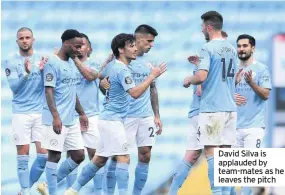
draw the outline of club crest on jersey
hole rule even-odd
[[[131,84],[133,82],[131,78],[132,77],[126,77],[125,80],[126,85],[127,84]]]
[[[53,75],[50,73],[49,72],[46,76],[46,81],[52,81],[53,79]]]
[[[6,76],[9,76],[11,73],[10,69],[6,68],[5,70]]]

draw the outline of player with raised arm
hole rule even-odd
[[[255,60],[253,55],[255,50],[255,44],[256,46],[255,38],[251,36],[246,34],[238,35],[237,41],[237,45],[238,57],[240,60],[239,68],[240,70],[237,79],[236,93],[245,98],[246,99],[246,103],[238,106],[237,109],[238,118],[237,123],[237,137],[236,146],[240,148],[258,148],[262,147],[265,130],[266,101],[269,97],[271,88],[271,80],[269,71],[267,66]],[[242,195],[253,195],[251,188],[247,187],[242,187]]]
[[[76,85],[78,81],[76,74],[76,68],[71,59],[78,55],[83,44],[82,36],[78,31],[71,29],[64,31],[61,37],[62,41],[62,46],[58,53],[51,58],[44,69],[44,82],[46,97],[46,102],[43,111],[43,123],[45,126],[46,136],[43,147],[48,150],[48,161],[46,167],[46,176],[48,185],[49,195],[57,195],[57,183],[64,179],[69,174],[84,160],[84,146],[81,134],[81,131],[86,131],[88,128],[88,120],[81,106],[76,93]],[[63,151],[67,151],[70,155],[60,166],[58,170],[57,166]],[[76,122],[74,112],[75,109],[79,113],[80,127]]]
[[[187,138],[188,146],[184,158],[178,167],[176,172],[174,174],[172,183],[169,191],[169,195],[176,195],[186,179],[192,167],[196,162],[200,156],[202,151],[203,146],[199,142],[199,134],[198,121],[199,115],[200,97],[202,93],[201,85],[193,85],[193,96],[188,115],[189,121],[190,131]],[[192,55],[187,58],[189,62],[195,65],[193,72],[193,76],[197,72],[199,61],[199,57]],[[223,38],[226,39],[228,35],[223,30],[221,33]],[[187,88],[189,87],[189,83],[185,83],[184,87]],[[209,42],[208,37],[205,37],[206,41]],[[186,77],[185,80],[187,82],[188,77]]]
[[[208,173],[211,189],[213,195],[229,194],[233,187],[222,187],[214,186],[214,148],[227,147],[231,147],[235,142],[237,113],[234,96],[235,88],[235,73],[237,70],[237,53],[234,47],[227,41],[222,38],[221,32],[223,24],[223,18],[217,11],[210,11],[203,14],[201,18],[203,21],[202,26],[205,37],[209,37],[209,42],[204,45],[199,55],[199,65],[196,74],[186,79],[184,84],[185,86],[202,84],[202,91],[200,102],[200,110],[198,122],[200,135],[199,138],[201,144],[204,145],[204,150],[208,164]],[[218,86],[219,90],[216,89]]]
[[[108,76],[111,86],[109,90],[107,90],[104,102],[104,107],[99,116],[98,126],[100,134],[100,144],[98,150],[90,163],[84,167],[81,174],[71,188],[65,192],[65,195],[76,195],[85,184],[91,179],[92,179],[98,170],[105,165],[108,157],[116,156],[117,163],[116,168],[116,180],[118,184],[119,194],[122,195],[127,193],[128,189],[128,183],[129,177],[128,168],[130,160],[129,157],[128,147],[126,134],[123,122],[125,121],[129,106],[129,94],[134,98],[139,98],[147,89],[153,81],[156,78],[166,71],[166,65],[163,64],[158,67],[153,69],[151,73],[144,82],[137,86],[135,86],[130,72],[127,66],[130,64],[131,60],[137,59],[136,58],[137,49],[135,43],[135,37],[130,34],[121,33],[113,38],[111,46],[113,52],[116,59],[115,63],[110,66],[108,66],[103,70],[101,78]]]
[[[77,73],[77,77],[78,81],[76,89],[79,100],[85,113],[88,118],[89,123],[89,127],[87,131],[83,131],[81,132],[84,142],[85,147],[87,148],[88,156],[91,161],[98,147],[100,135],[99,136],[99,131],[97,126],[98,122],[99,104],[99,79],[97,79],[100,71],[108,62],[108,61],[104,63],[102,67],[99,62],[89,57],[92,50],[91,43],[87,35],[81,33],[83,44],[79,53],[73,60],[78,70]],[[93,179],[94,187],[94,194],[101,194],[102,189],[102,185],[104,174],[104,167],[98,171]],[[65,178],[67,179],[68,189],[76,181],[78,169],[77,168]],[[75,111],[76,119],[78,115]],[[78,125],[80,121],[77,119]]]
[[[30,189],[33,185],[39,179],[43,172],[47,161],[47,151],[41,147],[41,143],[43,139],[44,131],[42,123],[42,114],[44,95],[42,72],[47,59],[36,53],[33,47],[34,39],[32,30],[26,27],[22,27],[17,32],[17,43],[20,51],[18,52],[7,60],[2,61],[2,65],[4,66],[9,86],[13,94],[12,105],[12,122],[13,140],[16,146],[17,152],[17,172],[18,178],[21,188],[19,195],[30,195]],[[31,143],[35,143],[37,153],[37,157],[32,166],[30,172],[28,167],[30,146]]]
[[[126,120],[124,124],[126,132],[129,147],[134,147],[135,145],[138,149],[138,163],[135,172],[135,180],[132,194],[136,195],[140,194],[147,180],[152,147],[155,141],[155,134],[161,134],[162,128],[162,123],[160,119],[157,88],[154,80],[146,91],[137,99],[130,97],[130,102],[129,109]],[[138,85],[144,81],[150,74],[154,65],[147,55],[147,54],[153,46],[155,38],[158,34],[154,28],[146,24],[142,24],[136,28],[135,33],[137,52],[137,56],[135,61],[132,61],[128,67],[131,73],[136,85]],[[105,193],[109,195],[114,193],[116,181],[115,176],[116,160],[113,158],[108,166],[106,177]]]

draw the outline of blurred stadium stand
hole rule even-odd
[[[157,138],[157,142],[153,152],[149,177],[144,194],[165,194],[169,185],[169,180],[184,154],[188,123],[187,116],[191,98],[192,89],[186,89],[182,87],[183,78],[192,72],[192,66],[187,61],[188,55],[197,53],[204,42],[204,38],[201,32],[201,21],[200,17],[205,11],[216,10],[224,16],[224,29],[229,35],[228,39],[235,45],[235,41],[238,35],[245,33],[254,36],[257,41],[256,59],[271,67],[271,39],[276,33],[285,32],[285,2],[279,2],[9,2],[2,2],[1,18],[2,22],[1,44],[2,48],[1,54],[3,59],[18,51],[16,43],[16,31],[21,27],[25,26],[32,29],[36,40],[34,46],[38,52],[52,53],[55,48],[60,48],[61,44],[60,36],[64,30],[73,28],[88,35],[93,45],[93,56],[102,61],[107,57],[111,50],[110,45],[112,38],[117,34],[123,32],[132,33],[137,26],[144,23],[155,27],[159,34],[155,41],[155,47],[149,52],[153,59],[158,62],[168,61],[168,72],[158,79],[158,85],[160,105],[160,111],[163,122],[163,134]],[[16,151],[11,141],[11,102],[12,94],[7,83],[5,72],[2,67],[1,77],[2,87],[1,99],[2,107],[2,132],[1,136],[2,144],[2,195],[16,194],[19,188],[16,171]],[[203,157],[180,191],[180,195],[206,195],[210,194],[205,162]],[[284,146],[285,131],[284,127],[279,126],[271,140],[267,141],[274,144],[274,148]],[[129,175],[133,175],[136,162],[136,156],[134,151]],[[90,194],[92,187],[91,182],[81,194]],[[133,177],[131,177],[129,187],[131,191],[133,184]],[[31,156],[35,158],[35,150],[31,150]]]

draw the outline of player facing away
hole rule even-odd
[[[199,65],[196,74],[188,78],[185,82],[186,85],[198,85],[202,83],[202,91],[200,103],[200,110],[198,122],[199,128],[199,139],[201,144],[204,145],[204,150],[208,164],[208,173],[211,189],[213,195],[229,194],[233,187],[220,187],[214,186],[214,148],[225,147],[230,147],[235,142],[237,113],[234,96],[235,86],[235,73],[237,69],[237,54],[235,48],[227,41],[222,38],[221,32],[223,24],[223,18],[217,11],[210,11],[203,14],[201,17],[203,21],[202,26],[205,37],[209,37],[209,42],[204,45],[199,55]]]
[[[18,52],[6,60],[2,61],[10,88],[13,94],[12,105],[12,127],[13,141],[16,146],[17,152],[17,172],[18,178],[21,188],[19,195],[30,195],[30,189],[33,185],[39,179],[43,172],[47,161],[47,151],[41,147],[41,143],[43,139],[44,129],[41,121],[44,96],[44,92],[42,72],[47,59],[36,53],[33,47],[34,39],[32,30],[26,27],[22,27],[17,32],[17,43],[19,48]],[[35,143],[37,154],[37,156],[30,170],[28,165],[29,161],[29,155],[30,143]]]
[[[184,158],[178,167],[176,172],[174,174],[172,183],[169,191],[169,195],[176,195],[186,179],[192,167],[196,162],[200,156],[203,148],[199,141],[199,132],[198,123],[200,102],[200,98],[202,91],[201,85],[193,85],[193,92],[192,101],[190,105],[190,109],[188,114],[189,122],[189,129],[190,131],[187,138],[188,145],[186,151]],[[195,65],[193,72],[194,76],[198,69],[199,57],[197,56],[192,56],[187,57],[189,62]],[[183,87],[187,88],[190,86],[186,79],[191,76],[187,76],[184,80],[185,82]],[[228,36],[226,32],[222,31],[221,34],[225,40]],[[209,42],[209,37],[205,37],[206,41]]]
[[[240,59],[239,68],[240,70],[237,79],[236,93],[237,93],[246,99],[246,103],[241,105],[237,107],[238,120],[237,121],[237,137],[236,146],[240,148],[258,148],[262,147],[264,134],[265,134],[265,123],[266,105],[266,101],[269,97],[271,88],[271,80],[269,71],[267,66],[255,60],[253,56],[255,49],[255,38],[247,34],[243,34],[237,37],[237,44],[238,58]],[[242,195],[253,195],[251,188],[247,187],[242,187]]]
[[[89,123],[89,127],[87,131],[82,131],[81,133],[84,141],[84,145],[87,149],[89,159],[92,159],[98,147],[100,135],[99,136],[99,131],[97,126],[98,122],[99,104],[99,79],[97,79],[100,71],[104,66],[101,67],[100,63],[93,59],[89,57],[92,50],[91,43],[87,35],[81,33],[83,44],[78,54],[73,60],[77,68],[77,78],[78,82],[76,87],[77,95],[85,113],[88,118]],[[102,183],[104,175],[104,167],[98,171],[93,179],[94,187],[94,194],[101,194],[102,188]],[[77,167],[75,170],[66,177],[68,186],[69,189],[76,180],[78,169]],[[76,119],[79,126],[80,121],[78,119],[78,114],[79,113],[75,112]]]
[[[160,119],[157,88],[154,80],[144,93],[137,99],[130,97],[130,102],[127,117],[124,123],[129,148],[130,147],[138,146],[138,163],[135,172],[135,180],[132,195],[138,195],[140,194],[147,180],[152,147],[155,141],[155,134],[159,135],[162,130],[162,123]],[[137,52],[136,60],[132,61],[128,66],[135,84],[138,85],[144,81],[151,73],[153,65],[151,59],[146,55],[153,46],[155,38],[158,34],[154,28],[148,25],[144,24],[136,27],[135,33]],[[114,193],[116,182],[115,174],[116,162],[114,158],[113,158],[108,166],[106,177],[106,183],[104,193],[110,195]]]
[[[130,34],[121,33],[113,38],[111,46],[113,52],[116,59],[115,63],[111,66],[107,66],[102,73],[101,78],[108,76],[111,87],[106,93],[103,109],[99,115],[98,126],[100,134],[99,148],[91,162],[83,168],[82,172],[71,188],[65,192],[65,195],[76,195],[79,191],[89,180],[93,178],[97,171],[104,166],[109,156],[110,157],[115,156],[117,161],[116,170],[116,181],[118,184],[119,194],[122,195],[127,193],[129,176],[128,169],[130,159],[129,156],[126,134],[123,123],[126,118],[129,106],[128,96],[130,95],[134,98],[139,98],[147,89],[153,81],[156,78],[166,71],[166,66],[163,65],[153,69],[152,72],[144,82],[137,86],[136,87],[130,72],[127,66],[130,64],[131,60],[135,60],[137,49],[135,43],[135,37]]]
[[[62,41],[62,46],[58,53],[51,58],[44,69],[44,83],[46,96],[46,100],[43,111],[43,123],[45,126],[45,133],[46,133],[43,147],[48,150],[48,159],[46,167],[46,176],[48,185],[49,195],[57,195],[57,183],[64,179],[69,174],[84,160],[84,146],[81,134],[81,131],[86,131],[88,128],[88,120],[81,106],[76,93],[76,85],[77,83],[76,70],[75,66],[70,58],[74,58],[80,51],[83,44],[83,41],[79,32],[70,28],[64,32],[61,37]],[[70,157],[63,162],[58,169],[58,163],[61,157],[61,153],[66,151],[69,153]],[[79,113],[80,127],[76,122],[74,112],[75,109]]]

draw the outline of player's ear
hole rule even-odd
[[[252,52],[255,52],[255,46],[252,46]]]
[[[120,54],[124,53],[124,49],[122,48],[118,48],[119,54]]]

